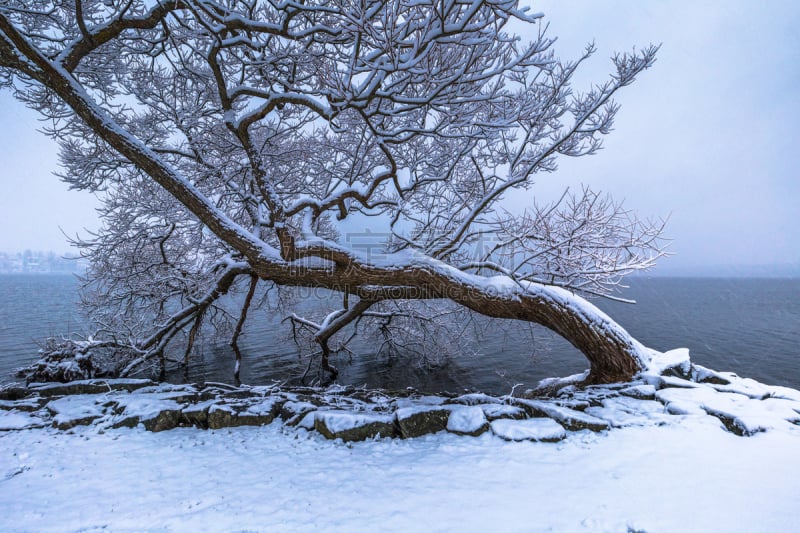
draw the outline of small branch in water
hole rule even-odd
[[[247,295],[243,304],[241,313],[238,321],[230,344],[234,350],[236,361],[235,359],[234,378],[238,385],[240,381],[241,353],[238,344],[238,338],[240,337],[247,315],[252,300],[255,292],[258,281],[258,276],[250,274],[250,283]]]

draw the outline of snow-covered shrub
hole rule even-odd
[[[121,354],[118,347],[112,347],[107,344],[91,340],[79,341],[51,337],[45,340],[40,350],[40,359],[32,364],[17,371],[17,377],[25,378],[27,382],[66,382],[83,379],[89,379],[103,377],[115,377],[119,374],[120,362],[128,359],[127,354]]]

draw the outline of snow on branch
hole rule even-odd
[[[593,295],[611,296],[619,287],[622,279],[633,272],[651,269],[666,252],[665,242],[662,236],[665,221],[643,221],[606,195],[595,192],[584,186],[579,193],[566,192],[557,202],[546,206],[535,205],[517,217],[508,213],[498,216],[496,223],[495,242],[481,242],[483,250],[478,260],[462,265],[462,269],[497,271],[521,281],[530,281],[563,287]]]

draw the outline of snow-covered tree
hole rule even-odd
[[[624,275],[651,267],[662,254],[661,224],[642,221],[605,196],[587,188],[546,206],[532,200],[533,179],[555,170],[558,156],[575,157],[596,153],[617,112],[614,95],[654,62],[656,47],[614,56],[610,78],[579,94],[570,87],[575,72],[594,51],[591,45],[575,62],[557,59],[541,18],[509,0],[4,0],[0,6],[0,84],[47,119],[48,131],[61,145],[62,178],[73,188],[94,191],[102,199],[102,229],[79,244],[91,263],[84,295],[105,342],[127,355],[125,373],[177,346],[188,357],[200,328],[227,326],[235,344],[257,288],[312,287],[339,293],[338,305],[316,318],[287,310],[286,326],[310,333],[324,368],[335,374],[328,358],[355,331],[378,330],[394,346],[415,333],[423,343],[436,337],[424,328],[455,320],[434,301],[491,317],[539,323],[558,333],[583,352],[591,363],[590,383],[628,379],[646,364],[647,349],[581,296],[612,296]],[[361,250],[341,234],[342,225],[355,219],[385,233],[380,249]],[[231,312],[218,302],[231,291],[246,293],[242,309]],[[530,197],[529,207],[520,213],[506,211],[509,196]]]

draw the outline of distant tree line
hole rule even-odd
[[[74,254],[59,255],[52,251],[37,251],[25,250],[24,252],[10,253],[0,252],[0,273],[82,273],[85,269],[85,263],[80,257]]]

